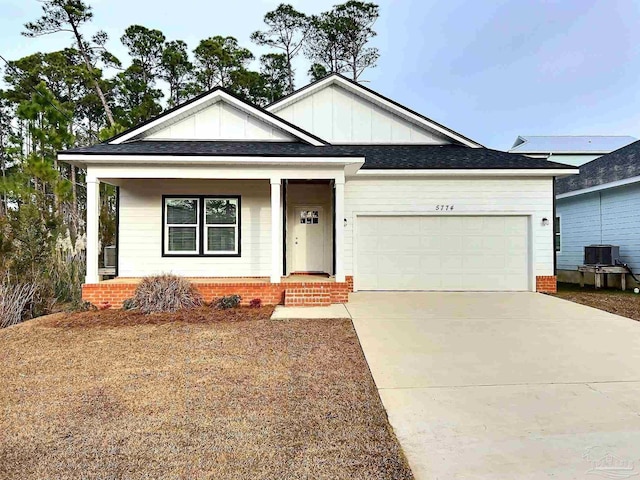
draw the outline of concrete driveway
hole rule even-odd
[[[632,320],[548,296],[532,293],[355,293],[347,306],[389,417],[417,479],[533,479],[640,478],[640,323]]]

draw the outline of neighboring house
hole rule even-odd
[[[584,264],[584,246],[595,244],[612,244],[620,247],[621,261],[628,264],[634,272],[640,272],[640,140],[581,166],[579,175],[558,179],[556,183],[556,201],[558,230],[556,243],[558,276],[561,281],[577,282],[576,266]]]
[[[635,141],[635,137],[627,136],[518,136],[509,152],[516,153],[536,158],[542,158],[569,165],[579,166],[618,149]]]
[[[350,290],[555,290],[553,242],[553,177],[578,172],[572,167],[484,148],[478,143],[359,84],[334,74],[311,84],[262,109],[248,103],[221,88],[214,89],[160,115],[101,144],[62,151],[58,159],[87,168],[87,274],[83,294],[88,301],[117,304],[133,292],[138,278],[167,271],[194,278],[205,297],[238,292],[246,302],[257,296],[267,303],[320,304],[346,301]],[[98,267],[99,181],[118,186],[117,279],[101,282]]]

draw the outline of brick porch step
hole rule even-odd
[[[300,287],[286,288],[284,294],[284,306],[327,306],[332,304],[332,288],[323,286],[314,286],[307,285]]]

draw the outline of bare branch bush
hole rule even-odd
[[[133,306],[144,313],[174,312],[183,309],[189,309],[198,307],[203,304],[203,300],[200,294],[195,288],[191,282],[184,278],[176,275],[164,274],[164,275],[145,277],[137,287],[133,299]]]
[[[23,315],[28,305],[33,302],[38,287],[32,283],[12,283],[9,275],[4,275],[0,281],[0,328],[5,328],[19,323],[23,320]]]

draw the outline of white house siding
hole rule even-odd
[[[545,276],[554,274],[553,257],[553,229],[551,221],[553,215],[552,192],[552,178],[428,178],[402,179],[386,177],[347,179],[345,190],[345,216],[347,221],[345,231],[345,268],[347,275],[354,275],[354,225],[356,221],[356,214],[382,214],[387,213],[397,215],[417,214],[432,215],[455,215],[518,214],[531,216],[530,238],[532,266],[532,276]],[[444,213],[436,211],[436,205],[454,205],[454,212]],[[542,218],[546,218],[550,221],[547,226],[542,225]]]
[[[293,140],[292,136],[222,101],[219,101],[163,128],[150,132],[145,138],[153,140],[165,139],[176,140],[251,140],[282,141]]]
[[[363,143],[385,144],[394,143],[445,144],[449,142],[432,132],[418,126],[372,103],[337,85],[330,85],[291,104],[274,112],[278,116],[334,144]]]
[[[620,246],[620,253],[622,261],[629,264],[634,271],[640,270],[640,184],[629,185],[557,200],[557,212],[561,219],[561,251],[558,255],[558,268],[564,270],[574,270],[583,263],[584,246],[592,244],[611,244]]]
[[[136,277],[167,272],[193,277],[240,276],[269,276],[271,272],[271,251],[270,186],[267,180],[154,180],[123,180],[120,187],[119,264],[119,277]],[[161,247],[162,237],[162,195],[226,195],[241,195],[241,257],[162,257]]]

